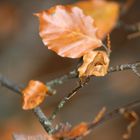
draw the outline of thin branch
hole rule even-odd
[[[116,28],[120,28],[120,27],[124,29],[125,31],[132,32],[136,32],[140,31],[140,22],[138,22],[134,24],[128,24],[120,20],[121,21],[118,21]]]
[[[47,133],[48,131],[48,135],[49,134],[53,133],[54,129],[52,128],[52,124],[50,120],[49,122],[49,120],[42,111],[40,107],[36,107],[33,111],[35,115],[36,115],[39,120],[39,121],[43,127],[46,131]]]
[[[140,79],[140,73],[138,72],[136,67],[134,66],[133,65],[132,70],[136,76],[138,76]]]
[[[63,107],[76,93],[87,84],[90,79],[88,78],[90,77],[86,78],[85,77],[84,81],[80,82],[82,81],[79,81],[78,85],[75,89],[71,90],[73,91],[71,92],[61,100],[57,107],[55,109],[50,117],[49,121],[50,120],[51,121],[55,119],[57,114],[62,107],[63,109]]]
[[[128,39],[133,39],[139,37],[140,37],[140,31],[132,33],[127,36]]]
[[[125,23],[122,21],[118,21],[116,28],[120,28],[120,27],[124,29],[126,31],[130,33],[127,35],[128,40],[129,39],[133,39],[139,37],[140,37],[140,22],[138,22],[134,24],[129,25]]]
[[[140,67],[140,61],[138,61],[138,62],[126,64],[124,64],[113,66],[108,69],[108,73],[116,72],[121,71],[128,70],[132,70],[133,67],[137,67],[135,68]]]
[[[1,86],[3,86],[11,90],[20,95],[21,95],[21,91],[20,88],[8,79],[2,75],[0,73],[0,82]]]
[[[86,80],[85,78],[85,81],[82,83],[79,82],[79,85],[71,92],[65,97],[62,99],[51,115],[49,119],[51,121],[55,119],[57,114],[64,105],[77,93],[80,89],[84,87],[84,85],[88,83],[89,79],[89,76]],[[114,66],[109,68],[108,73],[116,72],[121,71],[127,70],[131,70],[135,67],[136,69],[136,67],[140,67],[140,62],[135,62],[137,63],[125,64]],[[53,80],[49,82],[51,83],[50,85],[52,86],[62,83],[67,80],[72,76],[72,78],[77,77],[78,77],[78,74],[76,70],[74,70],[74,72],[73,70],[71,74],[71,72],[67,75],[61,77]]]
[[[68,96],[63,99],[60,103],[56,109],[53,113],[51,117],[50,116],[50,121],[44,114],[40,108],[38,107],[35,109],[33,111],[39,120],[41,124],[48,133],[52,133],[54,131],[51,124],[51,120],[53,120],[56,116],[57,112],[61,109],[68,100],[80,90],[78,89],[80,89],[89,81],[85,81],[85,83],[79,84],[72,92],[68,94]],[[109,68],[108,73],[117,72],[119,71],[130,70],[135,67],[135,68],[140,67],[140,62],[135,62],[137,63],[125,64],[119,65],[112,67]],[[47,83],[47,85],[52,86],[59,84],[61,84],[68,79],[73,78],[77,78],[78,76],[78,74],[76,70],[73,71],[68,74],[53,80]],[[17,86],[14,84],[13,83],[13,82],[1,75],[0,76],[0,81],[1,85],[11,90],[20,95],[21,93],[21,89]]]
[[[120,12],[121,16],[122,16],[127,13],[127,12],[133,4],[135,0],[126,0],[125,2],[121,4],[121,14]]]
[[[69,73],[62,76],[58,78],[52,80],[48,82],[46,82],[46,84],[51,94],[52,92],[53,95],[56,94],[56,90],[52,88],[54,87],[52,86],[61,85],[62,84],[69,79],[76,78],[78,75],[76,71],[77,70],[72,70],[74,71],[70,71]]]
[[[77,73],[76,70],[74,70],[70,72],[69,73],[64,75],[60,77],[55,79],[48,82],[46,82],[46,84],[49,88],[50,87],[57,85],[63,84],[67,79],[71,79],[77,77]]]
[[[83,135],[78,137],[82,138],[88,134],[92,131],[97,127],[102,124],[108,121],[109,120],[113,119],[122,115],[120,112],[123,107],[125,110],[130,110],[135,107],[139,105],[140,105],[140,100],[135,100],[137,101],[134,101],[128,104],[117,108],[101,117],[99,120],[100,121],[93,121],[89,123],[88,122],[88,127],[87,132],[84,133],[86,134],[81,134]],[[78,139],[79,140],[79,138],[75,138],[75,140]]]
[[[135,107],[139,105],[140,105],[140,100],[135,100],[137,101],[134,101],[128,104],[117,108],[103,116],[102,119],[99,119],[101,120],[96,123],[91,122],[93,123],[91,123],[89,129],[93,129],[98,126],[105,122],[118,116],[121,115],[120,110],[122,108],[126,108],[124,109],[130,110]]]
[[[48,82],[46,82],[46,85],[49,87],[51,87],[62,84],[66,81],[72,78],[78,78],[78,72],[75,70],[74,70],[70,72],[69,73],[58,78],[52,80]],[[132,70],[132,67],[140,67],[140,61],[138,61],[138,62],[126,64],[117,65],[115,66],[111,66],[108,71],[108,73],[116,72],[121,71],[128,70]]]
[[[34,114],[36,115],[39,121],[46,131],[46,132],[51,133],[53,132],[53,130],[51,122],[49,120],[42,111],[40,107],[36,107],[38,108],[33,109]],[[5,77],[1,75],[0,76],[0,81],[1,85],[11,90],[12,91],[13,91],[18,94],[21,95],[21,88],[20,88],[17,86],[11,81]]]

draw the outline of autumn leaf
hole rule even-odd
[[[25,110],[32,109],[36,107],[40,104],[42,103],[46,96],[47,91],[48,93],[48,87],[47,89],[46,85],[39,81],[36,81],[33,80],[29,81],[29,82],[27,86],[23,91],[22,89],[23,99],[23,104],[22,108]]]
[[[44,44],[50,49],[54,51],[59,55],[63,57],[76,58],[78,58],[82,56],[89,51],[102,46],[102,42],[101,41],[96,34],[97,30],[97,29],[94,25],[94,20],[89,16],[84,15],[83,11],[80,8],[76,7],[60,6],[62,5],[51,8],[52,9],[46,10],[36,14],[34,14],[38,16],[40,23],[40,29],[39,33],[42,39]]]
[[[77,6],[81,8],[82,10],[83,8],[84,13],[91,16],[95,20],[95,24],[98,29],[97,33],[100,38],[103,39],[110,31],[111,33],[111,31],[117,23],[118,17],[119,19],[120,8],[120,4],[117,2],[108,1],[102,0],[86,0],[84,1],[80,1],[72,5],[73,6]]]
[[[73,128],[70,132],[67,133],[66,137],[70,139],[71,139],[81,136],[86,133],[88,133],[88,124],[83,122]]]
[[[90,126],[99,122],[103,117],[106,111],[106,107],[103,107],[99,112],[92,122],[90,123],[82,122],[74,127],[72,128],[69,127],[69,125],[62,125],[64,126],[60,129],[59,130],[58,132],[54,134],[54,137],[57,139],[77,139],[81,137],[86,136],[91,130],[90,131]]]
[[[107,54],[105,53],[107,52],[101,51],[92,51],[88,52],[88,53],[84,55],[83,60],[83,64],[78,68],[79,76],[80,77],[86,77],[94,75],[95,76],[105,76],[103,75],[107,74],[107,72],[109,64],[109,59]]]
[[[69,139],[74,139],[78,137],[80,137],[88,133],[88,123],[82,122],[81,123],[70,129],[59,130],[54,136],[56,139],[66,139],[64,138]]]
[[[136,112],[134,111],[128,111],[127,109],[123,108],[120,109],[120,115],[121,113],[124,117],[125,118],[131,122],[128,124],[126,133],[123,134],[123,139],[129,139],[131,137],[133,128],[135,127],[138,122],[139,118]]]

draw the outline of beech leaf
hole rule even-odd
[[[97,29],[94,24],[94,19],[89,16],[84,15],[83,11],[80,8],[76,7],[63,6],[59,5],[48,10],[45,10],[39,13],[34,14],[38,16],[40,23],[40,29],[39,33],[42,39],[44,44],[50,49],[54,51],[59,55],[63,57],[76,58],[78,58],[82,56],[89,51],[102,46],[102,42],[101,41],[96,34],[97,30]]]
[[[83,122],[80,123],[80,124],[76,126],[69,132],[68,132],[66,137],[70,139],[73,139],[80,136],[85,135],[83,134],[88,133],[88,124]]]
[[[36,107],[40,104],[42,103],[46,96],[47,91],[48,93],[48,87],[47,89],[46,85],[39,81],[36,81],[33,80],[29,81],[29,82],[27,86],[23,91],[22,89],[23,99],[23,104],[22,108],[25,110],[32,109]]]
[[[107,52],[101,51],[91,51],[89,52],[83,56],[83,64],[78,68],[79,76],[80,77],[86,77],[94,75],[95,76],[103,76],[107,74],[107,72],[109,64],[109,59],[107,54],[105,53]]]
[[[72,5],[73,6],[77,6],[81,8],[84,12],[86,14],[90,16],[95,20],[95,24],[98,29],[97,33],[100,38],[103,39],[107,34],[111,32],[111,31],[117,23],[118,17],[119,19],[120,8],[120,4],[117,2],[101,0],[86,0],[84,1],[80,1]]]

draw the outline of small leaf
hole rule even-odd
[[[91,51],[89,52],[83,56],[83,62],[82,67],[81,65],[78,69],[79,73],[79,77],[86,77],[94,75],[95,76],[103,76],[107,74],[107,72],[109,64],[109,59],[107,54],[105,53],[107,52],[101,51]]]
[[[89,16],[84,15],[83,11],[80,8],[76,7],[61,6],[57,6],[47,10],[46,10],[36,14],[34,15],[37,15],[40,21],[40,35],[42,39],[44,44],[50,49],[54,51],[59,55],[63,57],[76,58],[78,58],[82,56],[89,51],[102,46],[102,43],[100,39],[96,36],[97,29],[93,24],[94,20]]]
[[[88,133],[88,124],[83,122],[73,128],[71,131],[69,131],[66,137],[66,138],[71,139],[84,135],[86,133]]]
[[[87,0],[83,1],[80,1],[74,4],[73,5],[73,6],[77,6],[81,8],[82,10],[83,8],[84,13],[92,17],[95,21],[95,25],[96,25],[98,29],[97,33],[100,38],[103,39],[107,34],[111,32],[111,31],[115,26],[117,23],[118,17],[119,19],[120,8],[120,4],[116,2],[111,1],[99,0]]]
[[[23,99],[23,104],[22,108],[25,110],[32,109],[38,106],[38,105],[42,103],[46,96],[47,91],[48,93],[48,87],[47,89],[46,85],[39,81],[36,81],[32,80],[30,81],[29,81],[28,85],[23,91],[22,89]]]
[[[69,140],[73,139],[77,139],[75,138],[83,136],[88,133],[88,123],[82,122],[81,123],[70,129],[65,129],[61,130],[54,135],[55,138],[58,139],[71,139]]]
[[[134,111],[128,111],[127,109],[123,108],[121,108],[120,111],[121,114],[129,121],[131,122],[128,124],[126,132],[123,134],[123,138],[125,139],[129,139],[131,137],[133,128],[135,127],[139,119],[139,118],[136,112]]]

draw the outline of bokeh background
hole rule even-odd
[[[75,2],[77,0],[0,0],[0,73],[12,80],[18,85],[22,83],[26,83],[31,79],[41,80],[45,82],[64,74],[75,68],[78,62],[78,58],[77,60],[59,57],[54,53],[45,48],[38,34],[38,28],[39,24],[37,18],[32,15],[41,10],[46,9],[57,4],[67,4]],[[68,103],[65,106],[58,114],[56,122],[68,122],[75,125],[83,121],[91,121],[102,107],[106,105],[108,112],[115,108],[133,101],[140,98],[140,87],[139,85],[140,79],[134,75],[131,71],[124,71],[126,72],[121,72],[110,74],[102,78],[93,78],[88,85],[84,88]],[[12,140],[12,133],[29,134],[36,134],[45,133],[34,115],[29,111],[23,111],[21,108],[21,98],[14,93],[3,87],[0,87],[0,140]],[[111,59],[111,65],[127,63],[140,60],[140,41],[139,37],[134,39],[128,40],[127,37],[128,33],[122,28],[116,29],[111,33],[112,50]],[[118,117],[118,118],[108,121],[98,127],[88,136],[83,139],[87,140],[122,140],[122,135],[125,131],[128,123],[123,117]],[[68,80],[65,84],[56,87],[57,91],[56,95],[52,97],[48,97],[42,107],[44,112],[49,115],[56,106],[63,96],[70,92],[72,88],[74,88],[76,84],[76,80]],[[129,10],[121,19],[127,24],[133,24],[140,21],[140,0],[135,0],[134,4]],[[131,140],[139,140],[140,123],[139,122],[134,131]],[[140,107],[138,107],[133,109],[140,115]]]

